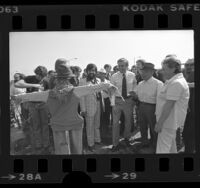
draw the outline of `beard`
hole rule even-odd
[[[92,80],[97,76],[93,73],[89,73],[87,77],[88,77],[88,80]]]

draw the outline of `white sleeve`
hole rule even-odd
[[[167,90],[166,97],[167,100],[175,100],[175,101],[179,99],[182,93],[183,89],[182,85],[180,84],[182,83],[177,82],[173,82],[173,83],[169,85]]]

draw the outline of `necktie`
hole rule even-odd
[[[126,78],[125,74],[123,74],[122,85],[122,97],[125,98],[127,97],[127,89],[126,82]]]

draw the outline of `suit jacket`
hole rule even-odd
[[[96,93],[92,93],[88,95],[87,96],[81,97],[80,102],[81,111],[83,111],[87,113],[87,116],[94,116],[97,110],[97,102]],[[80,80],[80,86],[86,85],[90,85],[93,83],[87,81],[86,78]],[[97,78],[97,83],[100,83],[101,82],[100,79]],[[103,107],[104,105],[104,101],[102,99],[104,98],[102,97],[101,99],[102,101]],[[104,107],[102,108],[104,109]],[[102,92],[101,93],[102,95]]]

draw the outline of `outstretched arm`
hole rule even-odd
[[[113,85],[109,83],[107,83],[101,82],[100,84],[92,85],[79,86],[74,88],[74,92],[77,97],[82,97],[95,92],[99,92],[103,90],[109,90],[111,94],[114,94],[117,90],[117,88]]]
[[[15,87],[20,88],[31,88],[32,87],[39,88],[42,86],[39,84],[32,84],[24,82],[24,80],[21,80],[14,84]]]
[[[23,102],[33,101],[36,102],[46,102],[48,98],[49,94],[49,91],[42,91],[40,92],[27,93],[25,94],[15,95],[14,98],[16,101],[24,103]]]

